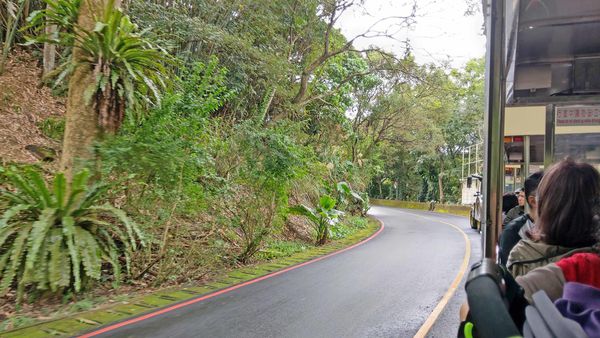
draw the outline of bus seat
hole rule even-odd
[[[587,338],[588,336],[580,325],[576,322],[568,318],[564,318],[544,291],[538,291],[532,297],[534,303],[526,308],[526,321],[523,330],[524,338],[540,338],[544,337],[569,338]]]

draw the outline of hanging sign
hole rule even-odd
[[[563,106],[556,108],[556,126],[595,126],[600,125],[600,106]]]

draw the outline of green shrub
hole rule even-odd
[[[57,118],[51,117],[44,120],[38,124],[38,126],[44,135],[54,140],[58,141],[62,141],[64,135],[65,125],[65,118]]]
[[[142,241],[142,234],[136,225],[131,222],[123,211],[108,205],[96,205],[105,190],[103,186],[96,184],[88,185],[89,174],[87,170],[77,173],[69,185],[62,173],[56,174],[52,186],[48,186],[40,172],[31,168],[20,171],[12,169],[2,171],[7,179],[8,189],[0,190],[0,211],[2,215],[0,222],[0,292],[5,294],[12,286],[16,286],[18,301],[21,301],[25,290],[30,287],[38,291],[60,292],[71,289],[77,292],[94,281],[101,280],[106,262],[110,265],[115,283],[121,279],[122,269],[120,259],[124,257],[127,274],[129,273],[130,255]]]
[[[241,252],[237,255],[236,259],[243,264],[248,263],[251,258],[260,250],[266,237],[270,234],[276,220],[277,205],[274,200],[269,200],[267,196],[262,196],[261,192],[257,191],[250,191],[249,195],[242,198],[229,208],[231,212],[225,214],[227,221],[239,238],[238,242],[241,244]]]
[[[321,245],[325,244],[332,234],[332,228],[336,226],[339,220],[339,217],[344,213],[334,208],[336,207],[336,201],[331,196],[325,195],[320,198],[318,207],[315,210],[304,205],[298,205],[289,208],[289,212],[293,214],[305,216],[313,225],[316,235],[316,244]]]
[[[180,207],[185,209],[186,213],[191,214],[198,210],[206,196],[213,191],[220,191],[225,182],[214,174],[215,162],[211,155],[211,149],[217,149],[217,155],[222,155],[218,146],[219,142],[229,142],[219,134],[224,128],[215,120],[207,118],[234,93],[225,88],[223,76],[226,70],[218,67],[217,60],[213,59],[209,64],[195,63],[190,71],[184,69],[180,77],[173,81],[175,87],[165,95],[160,106],[149,111],[141,121],[127,121],[117,136],[105,139],[97,148],[102,159],[103,175],[113,177],[133,177],[127,188],[132,192],[134,183],[145,188],[138,189],[139,195],[130,197],[138,203],[146,199],[153,204],[158,200],[168,200],[181,199]],[[212,135],[213,130],[217,130],[216,135]]]
[[[263,259],[273,259],[290,256],[296,253],[306,251],[310,247],[306,243],[297,241],[288,241],[276,240],[268,242],[265,246],[265,249],[261,250],[257,255],[258,258]]]
[[[331,239],[340,239],[345,238],[353,234],[358,231],[366,228],[368,224],[368,220],[366,218],[357,216],[347,216],[341,221],[332,227],[331,235]]]
[[[365,193],[361,194],[353,190],[347,182],[339,182],[336,186],[337,194],[337,198],[338,204],[346,207],[346,208],[351,214],[365,216],[370,208],[368,194]]]

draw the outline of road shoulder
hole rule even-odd
[[[203,300],[288,271],[348,250],[369,240],[378,234],[383,229],[383,223],[371,217],[367,227],[346,238],[331,242],[323,246],[311,248],[305,251],[283,258],[255,265],[232,270],[217,278],[212,282],[207,284],[159,290],[150,294],[133,296],[129,299],[117,303],[107,304],[90,311],[83,312],[17,329],[0,333],[3,337],[25,337],[32,338],[54,336],[71,336],[109,326],[113,323],[123,323],[135,318],[140,318],[165,309],[176,306],[183,306],[187,303]]]

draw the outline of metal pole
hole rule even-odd
[[[554,161],[555,135],[555,105],[550,104],[546,106],[545,136],[544,149],[544,168],[545,170],[551,166]]]
[[[465,152],[463,148],[462,153],[462,157],[461,174],[461,179],[465,179]]]
[[[486,112],[484,120],[486,131],[484,152],[483,221],[482,225],[483,233],[483,252],[485,258],[490,258],[495,260],[499,226],[502,222],[501,206],[502,200],[504,164],[503,152],[505,92],[504,63],[505,56],[504,29],[504,22],[505,0],[491,0],[490,14],[486,29],[487,34],[486,79]]]
[[[478,148],[478,144],[476,144],[475,147],[475,162],[474,166],[476,173],[477,171],[477,165],[479,154]]]
[[[525,181],[529,175],[530,169],[530,136],[526,135],[524,138],[523,142],[524,146],[523,153],[523,164],[521,174],[521,185],[524,189],[524,185]],[[529,207],[528,203],[525,203],[525,211],[529,213]]]
[[[468,172],[469,177],[471,174],[471,147],[469,147],[468,158],[468,165],[469,163]]]
[[[524,161],[522,177],[522,181],[524,184],[524,180],[529,176],[530,166],[530,136],[524,136]]]
[[[530,143],[531,145],[530,139],[530,135],[529,137],[528,135],[524,137],[524,163],[522,175],[522,178],[523,188],[524,186],[525,181],[530,174]],[[525,202],[525,212],[529,213],[529,204]]]

